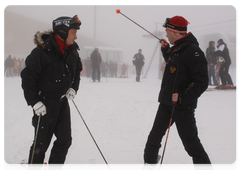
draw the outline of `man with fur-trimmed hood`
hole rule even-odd
[[[77,38],[77,32],[80,28],[81,22],[76,14],[73,18],[69,17],[59,17],[52,22],[53,26],[53,31],[42,32],[37,32],[34,39],[35,44],[37,45],[26,59],[26,66],[21,73],[24,95],[28,105],[32,106],[33,110],[33,114],[32,123],[35,128],[35,139],[30,149],[29,158],[28,163],[41,164],[44,162],[45,153],[51,141],[53,133],[56,137],[49,159],[49,164],[63,164],[65,161],[67,153],[72,141],[71,132],[70,110],[68,100],[73,100],[79,88],[80,76],[80,72],[82,69],[82,65],[81,60],[77,51],[79,48],[75,41]]]

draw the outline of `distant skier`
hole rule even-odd
[[[4,65],[5,63],[5,71],[6,77],[10,77],[9,76],[13,77],[13,73],[14,61],[11,56],[10,54],[5,61]]]
[[[92,73],[92,78],[93,82],[95,82],[97,78],[98,82],[100,82],[100,74],[101,76],[100,69],[100,65],[102,61],[102,58],[99,52],[99,50],[100,49],[96,48],[95,49],[91,54],[90,61],[91,59]]]
[[[142,56],[142,51],[143,50],[139,49],[138,53],[134,55],[133,59],[132,63],[133,61],[133,64],[136,68],[136,81],[139,82],[140,82],[140,77],[142,68],[145,63],[144,61],[145,59],[143,55]]]
[[[220,71],[219,69],[219,74],[222,84],[218,87],[221,88],[232,88],[234,87],[232,79],[229,73],[229,68],[231,64],[231,60],[228,48],[226,44],[223,40],[224,39],[220,39],[218,40],[217,51],[216,50],[215,55],[219,57],[219,61],[221,64]]]
[[[206,50],[206,58],[208,62],[208,66],[209,68],[208,72],[209,78],[209,85],[212,85],[211,81],[211,77],[213,79],[213,83],[216,87],[218,84],[216,78],[215,68],[217,61],[215,54],[214,56],[215,48],[215,43],[214,41],[210,41],[209,43],[209,47]]]

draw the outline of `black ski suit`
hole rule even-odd
[[[213,80],[213,83],[216,87],[218,85],[215,74],[215,66],[217,63],[217,59],[215,55],[214,56],[215,47],[213,47],[214,41],[210,41],[209,43],[209,47],[206,50],[206,57],[208,64],[208,68],[209,68],[208,72],[209,80],[209,85],[213,84],[211,83],[211,76]]]
[[[100,65],[102,61],[102,59],[100,53],[99,54],[98,50],[95,49],[92,53],[90,58],[91,62],[92,70],[92,79],[95,83],[96,78],[99,82],[100,80],[100,76],[101,74],[100,69]]]
[[[136,81],[139,82],[140,81],[140,77],[142,68],[145,63],[144,60],[145,60],[144,56],[140,53],[138,53],[134,55],[133,60],[133,64],[135,65],[136,69]]]
[[[218,57],[223,57],[224,61],[221,65],[219,72],[219,75],[221,79],[222,84],[225,85],[233,85],[233,82],[231,77],[229,73],[229,69],[231,64],[231,60],[229,52],[227,45],[223,42],[216,47],[220,48],[218,47],[222,46],[224,47],[222,51],[218,49],[214,54]]]
[[[11,57],[10,54],[7,59],[6,58],[4,65],[5,63],[5,69],[4,73],[6,73],[6,76],[9,77],[9,76],[13,77],[13,73],[14,61]]]
[[[77,92],[79,87],[80,77],[80,72],[82,69],[82,64],[77,49],[79,49],[78,45],[75,42],[67,48],[65,56],[61,51],[55,39],[52,31],[42,33],[38,32],[35,36],[35,42],[37,46],[26,59],[26,66],[21,73],[22,81],[22,87],[24,91],[24,95],[28,105],[34,106],[38,101],[42,101],[46,107],[47,111],[47,114],[41,117],[35,150],[34,155],[33,163],[43,164],[45,153],[50,143],[53,133],[57,138],[51,151],[51,154],[49,159],[49,163],[64,163],[67,153],[72,141],[71,132],[70,110],[67,98],[66,97],[60,98],[66,93],[69,88],[73,88]],[[32,119],[32,123],[36,131],[38,116],[34,114]],[[31,146],[29,157],[29,163],[30,163],[33,145]]]
[[[205,91],[208,86],[208,79],[207,62],[204,54],[199,47],[196,38],[190,33],[176,41],[173,47],[169,48],[169,46],[161,49],[164,58],[166,62],[166,66],[163,78],[160,92],[158,100],[160,103],[154,123],[146,144],[144,152],[144,161],[147,163],[156,163],[163,136],[168,128],[173,107],[172,96],[173,93],[178,93],[179,95],[178,101],[174,109],[172,124],[175,123],[180,137],[187,152],[192,158],[194,163],[210,163],[208,156],[203,147],[198,137],[198,135],[194,111],[197,106],[197,98]]]

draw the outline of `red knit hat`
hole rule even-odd
[[[168,30],[169,30],[173,32],[182,33],[186,33],[187,31],[187,25],[190,24],[186,19],[180,16],[175,16],[171,18],[167,18],[164,24],[163,23],[163,27],[164,27]]]

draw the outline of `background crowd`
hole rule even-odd
[[[4,64],[4,73],[6,77],[20,76],[21,71],[22,71],[25,66],[25,62],[23,58],[22,59],[14,57],[12,58],[10,54],[5,61]]]
[[[229,68],[231,64],[231,60],[228,47],[226,43],[220,38],[215,45],[215,41],[209,41],[209,47],[206,49],[205,54],[208,63],[209,85],[229,87],[234,87],[231,76],[229,73]],[[135,66],[127,63],[121,63],[110,61],[102,61],[97,64],[99,64],[99,69],[100,77],[104,77],[127,78],[131,76],[130,74],[136,74]],[[22,71],[25,66],[25,61],[23,58],[19,58],[13,57],[10,54],[4,62],[4,73],[6,77],[20,76],[20,72]],[[93,74],[93,64],[92,66],[93,61],[90,56],[82,60],[83,65],[83,69],[80,76],[84,76],[88,78],[92,78]],[[163,74],[165,67],[165,61],[162,62],[161,70]],[[101,58],[100,52],[98,53],[100,58]]]
[[[216,47],[215,49],[215,43],[214,41],[210,41],[209,43],[209,47],[206,49],[206,53],[205,53],[207,61],[208,61],[208,69],[209,85],[219,86],[221,88],[232,88],[234,87],[232,79],[229,73],[229,69],[231,64],[231,60],[229,50],[227,44],[222,40],[224,39],[219,39],[216,44],[217,49]]]
[[[101,66],[100,64],[100,68],[101,76],[104,77],[128,77],[129,71],[128,73],[129,65],[127,63],[123,63],[123,64],[115,62],[109,61],[102,61]],[[92,74],[92,69],[91,64],[89,56],[87,59],[83,59],[83,71],[81,73],[82,76],[87,76],[85,77],[90,78]]]

